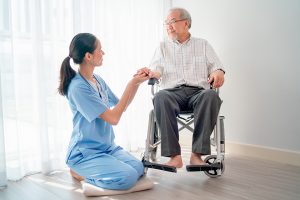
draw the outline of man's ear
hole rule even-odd
[[[188,30],[189,28],[189,23],[186,19],[185,24],[186,28],[187,27]]]

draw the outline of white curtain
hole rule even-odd
[[[6,161],[5,156],[4,139],[3,120],[3,116],[2,105],[2,98],[0,98],[0,189],[4,188],[6,185]],[[1,84],[1,75],[0,78],[0,97],[2,97]]]
[[[100,40],[105,53],[103,66],[97,69],[96,73],[103,77],[117,95],[121,96],[126,84],[138,68],[147,66],[156,48],[163,36],[163,19],[166,11],[170,6],[172,0],[50,0],[0,0],[0,138],[0,186],[6,185],[6,177],[11,180],[17,180],[28,174],[42,171],[44,173],[57,169],[65,168],[65,154],[71,134],[72,124],[72,117],[66,99],[57,93],[59,71],[61,62],[68,54],[68,46],[73,36],[79,32],[90,32],[96,35]],[[119,125],[115,126],[116,142],[131,151],[144,147],[148,121],[148,113],[152,105],[148,87],[145,83],[139,90],[135,99],[124,115]]]

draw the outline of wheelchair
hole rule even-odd
[[[206,175],[212,178],[218,177],[222,175],[225,169],[225,164],[224,160],[225,156],[225,140],[224,121],[225,117],[218,115],[217,121],[214,129],[210,139],[210,145],[216,149],[216,155],[209,155],[205,157],[204,162],[207,164],[203,165],[187,165],[185,169],[189,172],[203,171]],[[151,110],[149,114],[149,118],[147,134],[145,149],[144,155],[142,159],[145,169],[145,175],[149,168],[172,172],[177,173],[177,168],[166,165],[157,163],[157,158],[158,148],[161,142],[161,134],[157,123],[155,117],[154,110]],[[179,125],[179,132],[185,129],[190,130],[193,134],[194,128],[192,127],[194,120],[193,111],[185,111],[180,113],[177,117],[177,121]],[[150,79],[148,83],[151,87],[151,92],[153,96],[156,91],[158,90],[155,84],[159,81],[155,79]],[[220,90],[216,89],[218,95]]]

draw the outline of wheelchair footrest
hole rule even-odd
[[[152,163],[148,161],[143,160],[144,167],[156,169],[165,171],[177,173],[177,171],[176,167],[172,167],[167,165],[155,163]]]
[[[186,170],[190,172],[197,171],[205,171],[216,170],[221,169],[221,164],[219,163],[212,163],[214,164],[196,165],[188,165],[186,166]]]

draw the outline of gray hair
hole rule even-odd
[[[180,13],[180,19],[187,19],[188,23],[188,27],[190,30],[192,22],[192,21],[190,13],[185,9],[184,8],[174,7],[176,8],[171,8],[168,13],[170,13],[174,11],[179,11]]]

